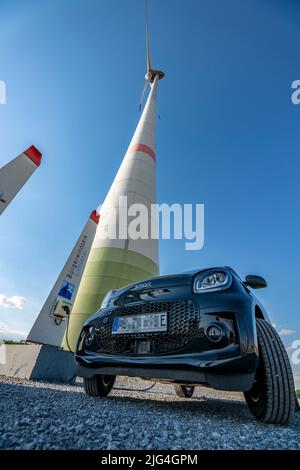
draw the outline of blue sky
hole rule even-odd
[[[300,223],[299,218],[299,141],[300,107],[291,103],[291,83],[299,78],[300,6],[298,0],[150,0],[150,26],[153,63],[166,72],[166,78],[160,83],[157,143],[157,178],[158,202],[205,203],[205,247],[199,252],[187,252],[182,241],[161,241],[160,246],[161,273],[168,273],[215,265],[231,265],[242,275],[256,273],[265,276],[270,286],[258,294],[279,329],[285,329],[284,341],[287,346],[300,337],[300,318],[298,304]],[[0,166],[34,143],[43,153],[43,163],[1,218],[0,243],[1,248],[0,267],[0,322],[7,333],[28,331],[92,209],[102,202],[120,163],[138,119],[138,101],[143,86],[145,67],[143,0],[0,0],[0,77],[7,85],[7,104],[0,106]],[[4,297],[21,296],[27,300],[19,309],[4,307]]]

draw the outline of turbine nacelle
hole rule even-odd
[[[158,76],[158,78],[159,80],[163,78],[165,75],[166,74],[162,71],[158,70],[151,70],[153,69],[146,71],[145,77],[146,81],[150,83],[153,83],[156,76]]]

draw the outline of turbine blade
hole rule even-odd
[[[141,111],[142,105],[144,98],[145,93],[149,83],[150,82],[146,81],[141,95],[139,107],[139,112]]]
[[[64,338],[66,339],[66,344],[68,344],[68,338],[66,338],[67,320],[67,314],[71,313],[75,300],[79,286],[93,242],[98,224],[100,216],[98,212],[94,210],[90,215],[77,241],[44,304],[34,324],[31,329],[27,338],[30,342],[60,347]]]
[[[40,164],[42,155],[34,146],[31,146],[17,157],[8,163],[0,169],[0,216],[14,198],[19,191],[35,171]]]
[[[149,1],[145,0],[145,13],[146,31],[146,39],[147,57],[147,72],[148,72],[153,69],[152,68],[150,54],[150,45],[149,36],[148,17],[148,2]]]

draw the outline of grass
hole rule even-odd
[[[300,389],[298,389],[297,391],[296,389],[296,394],[298,399],[300,399]]]

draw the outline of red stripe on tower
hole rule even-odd
[[[145,153],[150,156],[153,160],[154,161],[156,161],[156,157],[155,153],[152,149],[152,148],[145,144],[133,144],[128,150],[128,152],[141,152]]]
[[[94,221],[97,225],[99,223],[100,215],[95,209],[90,215],[90,219]]]
[[[36,166],[39,166],[41,162],[42,154],[36,147],[33,145],[23,152]]]

